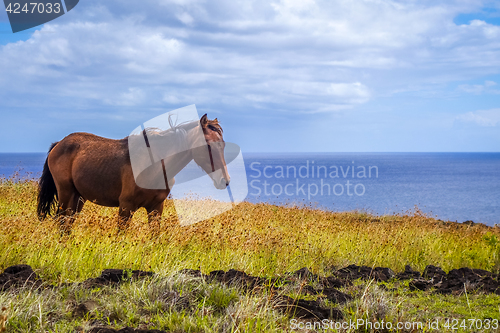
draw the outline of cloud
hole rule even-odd
[[[127,92],[122,93],[119,97],[119,98],[114,100],[110,99],[105,102],[109,104],[111,105],[126,106],[132,106],[139,105],[145,98],[145,94],[143,90],[139,88],[134,87],[127,89]]]
[[[458,89],[465,92],[475,94],[477,95],[485,93],[496,94],[500,94],[500,90],[494,88],[497,84],[496,82],[487,80],[489,81],[487,81],[483,82],[485,83],[481,85],[470,85],[466,84],[458,86]]]
[[[186,12],[183,12],[179,14],[178,13],[177,17],[181,22],[189,26],[193,25],[194,20],[193,17]]]
[[[331,95],[341,97],[347,98],[349,103],[364,103],[369,99],[370,95],[368,88],[360,82],[356,82],[354,83],[333,83],[329,85],[328,91]]]
[[[484,2],[475,0],[457,2],[437,1],[410,2],[390,0],[369,1],[285,0],[263,1],[224,0],[208,2],[199,0],[145,0],[140,2],[111,0],[104,2],[89,0],[82,3],[69,14],[44,26],[27,41],[0,46],[0,97],[4,106],[75,107],[91,108],[111,105],[150,108],[174,108],[182,104],[203,103],[207,108],[252,109],[279,112],[284,110],[300,113],[351,110],[380,96],[399,91],[417,91],[459,79],[466,80],[497,71],[500,66],[499,41],[499,27],[477,20],[464,25],[455,25],[452,20],[459,12],[470,12],[481,8]],[[491,92],[493,88],[486,83],[479,86],[460,86],[459,91],[467,93]]]
[[[500,108],[495,108],[497,109],[480,110],[463,114],[457,116],[456,119],[460,121],[470,123],[474,123],[480,126],[487,127],[494,127],[500,124]]]

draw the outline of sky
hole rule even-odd
[[[500,2],[476,0],[358,0],[140,0],[81,0],[69,13],[43,25],[13,35],[5,10],[0,12],[0,152],[46,152],[50,144],[73,132],[88,132],[115,139],[126,137],[139,125],[156,116],[194,103],[200,115],[207,113],[210,119],[218,118],[224,130],[224,138],[241,146],[243,152],[500,152]]]

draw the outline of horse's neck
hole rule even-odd
[[[201,144],[200,139],[201,141],[199,130],[195,128],[190,130],[186,132],[184,139],[186,143],[184,151],[168,157],[164,159],[165,168],[167,175],[168,180],[170,180],[174,177],[193,160],[193,149],[197,147]],[[205,143],[205,139],[203,135],[203,143]]]
[[[191,151],[188,150],[168,157],[164,159],[165,170],[167,177],[169,181],[175,177],[181,170],[189,164],[189,162],[193,159]]]

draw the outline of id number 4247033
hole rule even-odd
[[[499,319],[463,319],[461,322],[457,319],[447,319],[444,325],[445,328],[453,330],[458,330],[459,328],[466,329],[499,329]]]
[[[53,3],[38,3],[34,2],[35,3],[26,3],[21,7],[21,3],[9,3],[6,9],[7,12],[17,14],[24,13],[29,14],[27,13],[36,14],[36,13],[40,14],[47,13],[45,14],[55,13],[57,14],[61,12],[61,3],[57,2]]]

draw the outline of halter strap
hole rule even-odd
[[[210,144],[207,144],[208,149],[209,153],[210,159],[212,170],[212,172],[215,172],[215,169],[213,159],[211,148]]]

